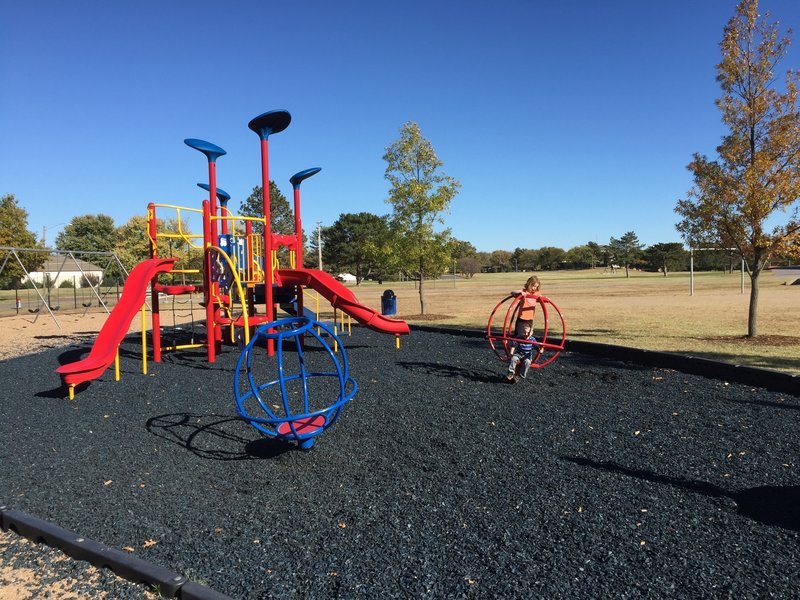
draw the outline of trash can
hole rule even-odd
[[[391,290],[385,290],[382,295],[381,302],[381,314],[387,316],[395,315],[397,312],[397,301],[395,293]]]

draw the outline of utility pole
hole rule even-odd
[[[318,260],[318,268],[321,272],[323,270],[322,257],[322,253],[321,230],[321,221],[318,221],[317,224]]]
[[[42,226],[42,246],[46,248],[47,247],[46,240],[46,232],[48,228],[52,230],[54,228],[65,224],[64,222],[53,225],[47,226]]]

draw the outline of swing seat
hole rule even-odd
[[[39,312],[40,310],[40,308],[38,307],[35,309],[28,309],[29,312],[35,314]]]

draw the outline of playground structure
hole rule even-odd
[[[563,315],[551,299],[538,293],[523,293],[504,297],[495,307],[490,314],[487,326],[487,337],[490,347],[502,362],[510,362],[512,345],[527,341],[516,336],[519,313],[525,301],[535,303],[536,307],[532,329],[534,351],[531,356],[530,368],[541,368],[551,363],[564,348],[566,337],[566,323]],[[494,324],[495,318],[503,314],[501,308],[507,304],[501,325]],[[550,313],[557,315],[558,321],[553,328],[550,324]]]
[[[233,215],[226,206],[230,196],[217,186],[216,161],[227,153],[222,148],[204,140],[189,138],[183,142],[206,157],[209,182],[197,184],[209,194],[200,209],[152,202],[147,206],[147,224],[151,258],[142,262],[131,271],[121,298],[100,332],[89,355],[81,360],[57,368],[72,400],[77,385],[98,378],[112,362],[118,361],[118,348],[137,312],[142,313],[142,350],[143,372],[147,373],[146,322],[145,308],[147,283],[150,287],[152,355],[154,362],[161,362],[163,351],[205,347],[208,363],[214,363],[224,341],[251,348],[251,338],[265,340],[267,356],[275,355],[276,342],[282,342],[275,325],[278,305],[291,315],[317,319],[304,304],[304,288],[311,288],[331,304],[335,314],[338,309],[370,329],[398,336],[410,333],[406,322],[384,317],[380,312],[359,303],[352,291],[323,271],[302,268],[303,235],[300,205],[300,186],[303,181],[319,172],[319,168],[304,169],[290,178],[294,193],[294,233],[272,232],[269,196],[269,136],[285,130],[292,119],[286,110],[275,110],[261,114],[250,121],[248,127],[260,137],[263,216],[256,217]],[[183,345],[163,346],[161,336],[160,297],[191,294],[202,293],[205,310],[206,340]],[[177,259],[159,256],[158,240],[181,240],[202,252],[202,267],[197,270],[175,264]],[[159,227],[158,213],[167,208],[177,214],[177,231],[166,231]],[[202,219],[202,233],[194,234],[182,230],[183,214],[199,214]],[[158,281],[161,274],[189,275],[199,279],[195,283],[169,284]],[[288,251],[288,265],[279,265],[278,252],[283,247]],[[334,342],[338,346],[334,322]]]

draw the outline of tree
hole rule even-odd
[[[28,212],[21,207],[13,194],[5,194],[0,199],[0,246],[7,246],[21,248],[42,248],[41,244],[38,243],[36,234],[28,229]],[[1,252],[0,257],[0,265],[6,260],[5,266],[0,275],[0,287],[7,288],[15,287],[20,285],[24,272],[17,261],[6,252]],[[28,272],[33,271],[41,267],[46,259],[46,253],[18,252],[18,257]]]
[[[481,265],[480,272],[484,272],[484,271],[488,270],[489,266],[491,262],[491,254],[487,252],[478,252],[476,255],[477,260],[479,261]]]
[[[474,274],[481,271],[482,264],[477,255],[473,256],[468,256],[456,259],[457,268],[465,278],[472,278]]]
[[[490,255],[490,261],[489,263],[493,271],[498,272],[496,271],[504,272],[512,270],[512,253],[505,250],[495,250]]]
[[[627,277],[629,277],[629,268],[637,263],[635,262],[641,257],[643,245],[639,241],[638,237],[632,230],[624,234],[621,238],[617,239],[612,237],[608,246],[610,257],[615,263],[623,263]]]
[[[555,247],[543,247],[537,250],[538,264],[541,269],[554,270],[561,267],[562,262],[566,260],[566,253],[563,249]]]
[[[670,270],[686,269],[688,254],[681,243],[672,242],[674,243],[658,243],[648,247],[643,252],[642,257],[646,268],[650,270],[663,272],[665,278]]]
[[[783,91],[776,89],[775,67],[785,57],[790,40],[788,34],[780,38],[777,25],[768,21],[769,15],[758,15],[758,0],[741,0],[734,15],[726,25],[721,44],[722,60],[717,66],[717,81],[721,84],[722,96],[716,102],[728,131],[717,148],[718,158],[713,160],[696,153],[688,168],[693,174],[694,184],[685,199],[679,200],[675,210],[682,218],[677,227],[689,246],[714,245],[723,248],[734,248],[744,260],[751,282],[748,317],[748,337],[756,337],[759,276],[772,257],[797,244],[800,233],[797,200],[800,195],[800,117],[797,106],[797,95],[800,72],[788,70]],[[767,221],[783,221],[768,229]],[[784,221],[779,217],[781,213],[789,213]]]
[[[278,188],[274,181],[270,181],[270,210],[271,224],[270,228],[273,233],[285,234],[294,235],[295,221],[292,208],[286,198]],[[261,186],[255,186],[247,199],[240,204],[239,215],[264,219],[263,191]],[[277,253],[279,261],[284,264],[288,264],[289,251],[285,248],[279,248]],[[254,220],[252,228],[254,234],[263,234],[263,223]],[[305,244],[305,239],[301,241]]]
[[[523,249],[521,253],[517,256],[518,261],[517,266],[518,270],[527,271],[534,271],[538,267],[540,258],[538,250],[530,249]]]
[[[454,260],[458,260],[464,258],[475,257],[477,253],[475,246],[470,242],[454,239],[451,246],[451,255]]]
[[[102,252],[114,252],[118,242],[117,233],[112,217],[103,214],[75,216],[56,237],[55,244],[56,248],[63,251]],[[107,256],[102,255],[82,254],[81,258],[105,267],[105,274],[121,279],[125,276],[115,261]]]
[[[139,215],[132,217],[124,224],[117,229],[117,241],[114,250],[121,262],[125,267],[129,271],[137,264],[143,260],[150,257],[150,242],[147,227],[147,217]],[[159,231],[161,226],[159,222]]]
[[[192,243],[197,247],[192,248],[188,238],[179,237],[192,235],[188,225],[185,221],[179,226],[177,219],[157,219],[156,227],[159,234],[171,234],[170,237],[159,237],[157,245],[157,255],[161,257],[178,257],[180,269],[202,269],[202,240],[192,239]],[[141,261],[151,257],[147,218],[140,215],[132,217],[124,224],[117,229],[117,242],[113,251],[128,271]]]
[[[480,262],[477,258],[477,250],[472,243],[465,241],[453,239],[451,243],[450,254],[451,252],[451,262],[453,265],[453,278],[460,272],[463,277],[469,278],[473,277],[475,273],[480,271]]]
[[[437,233],[434,228],[436,224],[444,224],[442,213],[447,211],[460,186],[459,182],[439,171],[443,164],[436,154],[429,140],[425,139],[416,123],[408,122],[400,129],[400,138],[386,148],[383,158],[387,163],[385,176],[391,185],[387,202],[393,206],[391,225],[397,235],[396,256],[403,268],[418,279],[421,315],[426,313],[424,286],[425,275],[442,271],[449,263],[449,251],[452,240],[448,230]]]
[[[274,181],[270,181],[270,199],[271,227],[272,233],[294,234],[294,217],[292,208],[284,195],[278,188]],[[260,218],[264,218],[263,195],[262,186],[255,186],[247,199],[240,203],[239,215]],[[263,225],[259,222],[253,222],[253,233],[263,234]]]
[[[337,271],[348,271],[356,276],[356,285],[373,272],[384,273],[390,251],[388,218],[365,212],[354,214],[341,214],[332,226],[325,228],[322,237],[323,258],[324,264]]]
[[[68,251],[83,251],[112,252],[117,242],[116,236],[117,232],[112,217],[102,214],[96,215],[85,215],[73,217],[57,236],[55,243],[57,249]]]
[[[591,252],[592,257],[591,264],[591,268],[594,269],[597,265],[603,261],[604,257],[607,253],[605,252],[604,247],[595,242],[588,241],[586,246]]]
[[[565,258],[570,267],[579,269],[584,268],[593,268],[596,261],[596,255],[592,248],[587,245],[581,245],[569,249],[566,253],[566,257]]]

